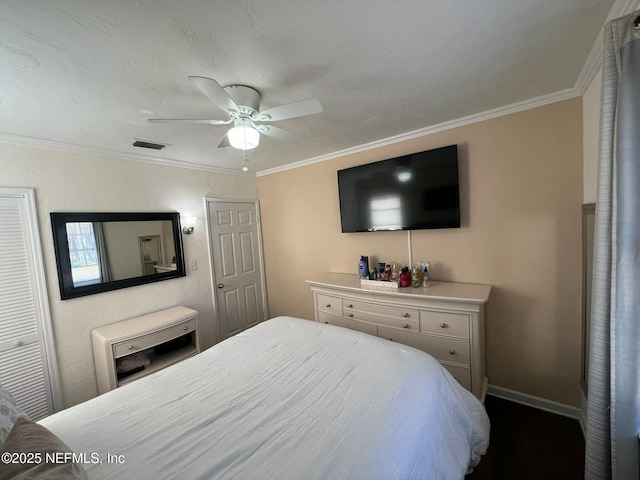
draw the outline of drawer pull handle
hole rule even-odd
[[[354,316],[353,313],[349,313],[346,315],[350,318]]]
[[[331,308],[331,304],[326,304],[326,308]]]
[[[440,327],[442,328],[446,328],[449,326],[446,323],[442,322],[441,324],[440,322]]]
[[[353,308],[353,305],[352,304],[348,304],[347,307],[348,308]]]
[[[409,324],[407,323],[405,323],[401,326],[404,326],[402,327],[406,329],[410,328]]]
[[[405,312],[403,314],[404,319],[405,318],[409,317],[409,313]]]
[[[455,355],[456,351],[455,353],[455,349],[450,349],[449,352],[451,355]]]
[[[135,347],[133,345],[129,345],[128,349],[131,350],[133,350]]]

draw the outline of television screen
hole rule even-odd
[[[338,171],[338,179],[342,232],[356,232],[448,228],[459,228],[460,222],[457,144],[440,148],[350,168]]]

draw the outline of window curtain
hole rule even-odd
[[[112,280],[112,274],[105,239],[104,231],[102,222],[94,222],[92,223],[97,253],[100,269],[101,282],[108,282]]]
[[[604,28],[605,39],[601,105],[598,185],[595,225],[591,329],[586,426],[586,447],[585,478],[589,480],[602,479],[626,480],[639,478],[640,386],[640,11],[610,22]]]

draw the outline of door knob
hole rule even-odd
[[[218,283],[217,286],[217,288],[222,289],[224,286],[224,284],[220,283]]]

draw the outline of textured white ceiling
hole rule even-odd
[[[222,85],[246,84],[262,93],[262,109],[316,97],[325,109],[321,114],[275,124],[305,136],[301,142],[289,143],[263,137],[260,146],[249,154],[251,169],[260,171],[324,155],[574,87],[614,0],[399,0],[393,1],[221,0],[0,0],[0,134],[6,139],[26,137],[113,152],[173,160],[212,167],[240,169],[244,160],[241,151],[215,148],[228,126],[152,124],[146,121],[149,117],[226,118],[222,112],[186,79],[190,75],[212,77]],[[130,146],[134,139],[167,143],[171,146],[157,153]]]

